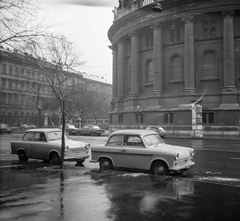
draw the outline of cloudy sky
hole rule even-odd
[[[113,23],[113,15],[112,11],[114,6],[118,6],[118,0],[39,0],[42,10],[43,8],[42,15],[46,16],[48,24],[56,25],[55,31],[58,33],[64,33],[71,41],[75,43],[78,50],[81,55],[82,60],[86,61],[85,65],[78,70],[106,79],[110,83],[112,83],[112,51],[108,48],[111,44],[107,36],[108,30]]]

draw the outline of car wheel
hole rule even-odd
[[[28,161],[28,157],[26,155],[24,151],[19,151],[18,154],[19,161]]]
[[[158,161],[160,162],[155,162],[153,165],[152,170],[155,175],[167,175],[169,174],[169,170],[167,165],[165,164],[167,163],[162,162]]]
[[[101,159],[99,165],[100,163],[100,169],[103,170],[112,170],[113,169],[113,165],[111,160],[107,158],[103,158]]]
[[[58,154],[56,153],[52,153],[50,157],[50,160],[51,164],[55,165],[59,165],[60,163],[60,158]]]
[[[78,163],[76,164],[80,165],[86,160],[79,160],[75,162]]]
[[[90,133],[90,136],[94,136],[94,133]]]

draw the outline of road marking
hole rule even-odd
[[[231,158],[229,159],[236,160],[240,160],[240,158]]]
[[[0,168],[4,168],[13,167],[19,167],[24,165],[21,165],[17,164],[19,165],[12,165],[0,166]]]

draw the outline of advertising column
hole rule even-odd
[[[202,105],[198,103],[193,103],[192,106],[192,137],[196,137],[201,138],[203,137],[203,133],[202,120]]]

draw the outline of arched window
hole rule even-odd
[[[153,67],[153,61],[151,60],[150,59],[147,63],[146,67],[147,77],[147,82],[153,82],[153,76],[154,78],[153,72],[154,74]]]
[[[203,57],[203,76],[204,78],[208,78],[217,77],[217,74],[216,55],[213,51],[209,51],[205,53]]]
[[[182,64],[181,57],[177,55],[174,55],[171,60],[171,80],[175,81],[177,80],[181,80],[182,78]]]

